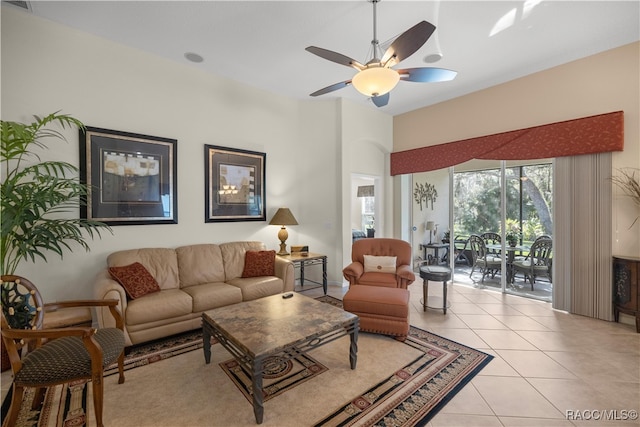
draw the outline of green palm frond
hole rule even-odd
[[[2,205],[0,216],[1,224],[0,248],[2,259],[2,274],[13,274],[21,261],[41,259],[45,261],[48,253],[52,252],[62,257],[65,251],[73,251],[72,243],[89,251],[88,238],[101,237],[101,229],[112,230],[102,222],[73,217],[86,200],[87,186],[78,180],[78,168],[70,163],[57,161],[40,161],[40,157],[31,150],[49,148],[43,140],[49,138],[65,140],[63,133],[46,127],[55,123],[62,127],[85,127],[80,121],[68,115],[54,113],[42,118],[35,116],[35,121],[30,124],[1,121],[2,144],[0,149],[3,178],[0,190]],[[28,159],[29,163],[22,165]]]

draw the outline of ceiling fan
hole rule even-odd
[[[426,21],[422,21],[412,27],[396,38],[382,55],[377,37],[376,24],[376,4],[381,0],[369,0],[373,5],[373,38],[371,42],[373,53],[373,58],[364,64],[339,53],[314,46],[309,46],[305,50],[330,61],[356,69],[358,73],[351,79],[331,85],[309,94],[314,97],[341,89],[352,84],[361,93],[369,97],[378,108],[387,105],[389,100],[389,93],[400,80],[412,82],[436,82],[452,80],[458,72],[446,69],[430,67],[409,68],[396,70],[391,67],[410,56],[423,46],[437,27]]]

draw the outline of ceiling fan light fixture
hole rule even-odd
[[[362,70],[355,75],[352,80],[353,86],[361,93],[369,97],[380,96],[389,92],[396,86],[400,79],[400,75],[395,70],[384,67],[377,66],[375,67],[369,67]]]

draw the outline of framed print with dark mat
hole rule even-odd
[[[209,145],[205,145],[205,222],[254,221],[266,221],[265,192],[265,171],[266,153]]]
[[[83,218],[105,222],[110,225],[171,224],[177,224],[177,140],[92,127],[88,127],[80,130],[80,168],[81,180],[90,188],[85,205],[81,207],[81,214]]]

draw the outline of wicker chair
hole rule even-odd
[[[547,276],[551,282],[552,280],[551,255],[552,253],[552,239],[541,238],[543,239],[536,239],[532,245],[529,254],[526,259],[513,261],[512,267],[514,272],[514,277],[518,272],[523,273],[525,282],[528,279],[531,285],[531,289],[533,292],[536,277],[543,276]]]
[[[486,232],[480,235],[484,240],[486,245],[501,245],[501,238],[500,234],[493,232]],[[496,250],[488,249],[488,252],[493,256],[500,257],[501,250]]]
[[[496,273],[501,270],[501,266],[502,262],[501,258],[489,253],[486,246],[485,239],[478,235],[472,234],[469,238],[469,243],[472,255],[472,268],[469,276],[471,277],[477,266],[483,274],[481,282],[484,282],[485,276],[490,274],[492,278],[495,277]]]
[[[97,427],[103,426],[102,418],[103,400],[103,372],[105,367],[117,361],[119,370],[119,383],[124,383],[124,343],[123,320],[117,308],[117,300],[89,300],[60,302],[44,305],[42,298],[36,287],[27,279],[13,275],[3,275],[1,332],[4,345],[8,354],[13,374],[12,395],[11,405],[4,425],[15,426],[22,402],[25,388],[37,388],[33,403],[35,407],[41,400],[46,387],[83,379],[92,380],[93,401]],[[73,327],[42,330],[45,311],[76,307],[97,307],[108,306],[116,322],[116,328],[95,329],[90,327]]]

